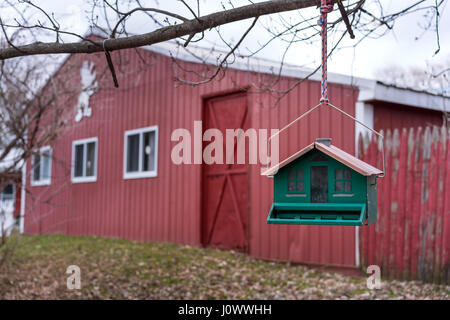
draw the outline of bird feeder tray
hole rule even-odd
[[[267,224],[292,224],[315,225],[333,225],[358,226],[362,226],[367,219],[366,208],[366,204],[355,203],[341,204],[332,204],[328,203],[322,204],[315,204],[309,203],[301,204],[273,203],[267,220]]]

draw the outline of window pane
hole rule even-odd
[[[344,170],[340,169],[335,169],[335,179],[343,179],[343,173],[342,171]]]
[[[351,192],[352,190],[352,182],[350,181],[345,181],[344,186],[344,191],[347,192]]]
[[[304,182],[302,181],[298,181],[297,184],[297,191],[302,192],[304,192]]]
[[[341,181],[336,181],[335,184],[335,191],[338,192],[343,192],[343,182]]]
[[[82,144],[75,146],[75,161],[74,166],[75,164],[74,173],[74,177],[82,177],[83,175],[83,167],[84,149],[84,145]]]
[[[344,172],[344,178],[347,179],[351,179],[351,171],[349,169],[345,169]]]
[[[139,170],[139,134],[135,134],[133,135],[129,135],[127,138],[127,164],[126,171],[129,172],[135,172]]]
[[[303,169],[299,169],[298,171],[297,169],[297,179],[302,180],[304,179],[304,171]]]
[[[50,177],[50,162],[51,160],[49,151],[47,151],[43,153],[41,158],[42,172],[42,179],[49,179]]]
[[[1,195],[1,200],[6,201],[12,200],[14,195],[14,189],[12,184],[10,184],[5,187]]]
[[[4,188],[3,193],[5,195],[12,195],[13,193],[13,186],[14,185],[10,184],[8,185]]]
[[[155,169],[155,132],[153,131],[151,132],[147,132],[143,133],[143,144],[142,148],[143,148],[142,152],[143,160],[143,171],[154,171]]]
[[[145,132],[143,135],[143,142],[142,149],[143,147],[142,153],[143,159],[143,171],[149,171],[149,161],[150,157],[151,149],[149,141],[150,139],[149,132]]]
[[[40,179],[40,155],[35,155],[33,159],[33,180],[35,181],[39,181]]]
[[[149,170],[152,171],[156,170],[156,133],[153,131],[149,133],[150,139],[150,155]]]
[[[295,182],[293,181],[289,181],[288,184],[288,191],[295,191]]]
[[[288,179],[295,179],[295,171],[296,170],[290,169],[288,173]]]
[[[86,176],[94,176],[95,172],[95,147],[96,143],[95,142],[91,142],[87,144],[86,166]]]

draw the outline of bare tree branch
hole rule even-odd
[[[239,46],[255,25],[258,19],[258,17],[256,17],[250,26],[235,45],[225,56],[221,61],[215,72],[209,77],[206,79],[202,81],[195,82],[184,80],[180,78],[178,78],[179,81],[185,84],[189,85],[194,86],[207,83],[213,80],[224,67],[224,64],[226,64],[227,60],[230,56],[234,54],[235,51]]]
[[[148,33],[109,40],[107,49],[111,51],[116,50],[132,48],[153,44],[200,32],[225,24],[259,16],[316,6],[321,2],[317,0],[272,0],[231,9],[211,14],[190,20],[180,24],[164,27]],[[103,51],[102,42],[99,41],[94,43],[84,41],[75,43],[48,43],[36,42],[31,44],[20,46],[0,49],[0,60],[29,55],[46,54],[73,53],[91,53]]]

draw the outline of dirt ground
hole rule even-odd
[[[199,248],[182,245],[155,243],[140,243],[122,240],[90,237],[53,236],[16,236],[9,239],[7,246],[0,250],[0,260],[6,248],[15,247],[14,253],[0,268],[0,299],[7,299],[450,299],[450,286],[427,284],[415,281],[390,281],[382,279],[381,290],[369,290],[366,285],[367,277],[351,277],[287,263],[261,261],[239,253]],[[69,290],[67,286],[67,268],[71,265],[78,265],[81,271],[81,289]]]

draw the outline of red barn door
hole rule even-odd
[[[223,135],[223,164],[203,164],[202,223],[202,240],[204,245],[226,249],[232,249],[246,251],[248,247],[249,184],[248,177],[248,140],[245,149],[245,164],[237,164],[237,138],[234,139],[234,164],[226,164],[226,159],[233,155],[226,154],[226,129],[240,129],[247,130],[249,125],[249,118],[247,104],[247,98],[245,93],[241,93],[209,99],[205,102],[203,130],[212,129],[218,129]],[[212,142],[206,141],[203,145],[203,150]],[[241,139],[246,138],[241,135]]]

